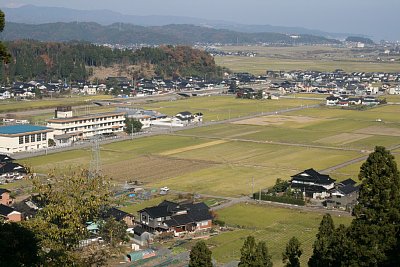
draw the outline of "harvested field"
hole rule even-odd
[[[160,155],[165,156],[176,154],[193,150],[198,149],[204,148],[220,144],[226,143],[228,141],[220,140],[216,140],[218,141],[213,141],[197,145],[190,146],[171,150],[160,153]]]
[[[365,134],[376,135],[395,136],[400,136],[400,129],[395,128],[391,128],[382,126],[373,126],[361,129],[360,129],[354,132],[355,133]]]
[[[337,144],[343,144],[341,145],[347,144],[361,140],[372,136],[370,135],[365,134],[347,133],[341,133],[341,134],[330,136],[315,141],[318,143]]]
[[[147,183],[148,182],[153,182],[178,176],[191,172],[207,168],[211,166],[211,163],[204,161],[199,161],[189,160],[148,155],[149,156],[141,156],[137,158],[104,165],[103,168],[103,173],[111,178],[115,181],[125,181],[136,180]]]
[[[303,116],[295,116],[273,115],[271,116],[260,117],[248,119],[233,122],[233,124],[255,125],[260,126],[278,125],[282,125],[289,122],[294,123],[303,124],[318,121],[320,120],[311,117]]]

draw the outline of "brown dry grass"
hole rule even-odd
[[[118,181],[120,182],[136,180],[146,183],[183,175],[190,172],[207,168],[213,165],[209,162],[189,160],[157,156],[153,155],[149,155],[147,156],[142,156],[137,158],[104,165],[103,168],[103,173],[107,176],[111,177],[114,181]]]
[[[360,129],[356,131],[353,132],[356,133],[373,135],[395,136],[400,136],[400,129],[394,128],[385,127],[379,126],[372,126],[366,128]]]
[[[242,120],[234,122],[232,123],[235,124],[254,125],[261,126],[278,125],[282,125],[285,123],[290,122],[294,122],[299,124],[303,124],[317,121],[320,120],[315,118],[304,116],[292,116],[276,115],[272,115],[270,116],[260,117]]]
[[[220,140],[216,140],[218,141],[213,141],[197,145],[190,146],[171,150],[160,153],[160,155],[166,156],[176,154],[193,150],[198,149],[204,148],[220,144],[226,143],[228,141]]]
[[[148,77],[154,76],[154,66],[150,65],[146,66],[134,65],[120,65],[116,64],[110,67],[95,67],[91,68],[93,71],[93,75],[88,79],[92,81],[93,81],[97,79],[100,80],[104,80],[108,77],[114,77],[119,76],[132,77],[132,75],[135,71],[139,73],[143,76]]]
[[[363,134],[347,133],[341,133],[341,134],[330,136],[317,140],[316,142],[320,143],[337,144],[342,144],[342,145],[358,141],[372,136],[370,135]]]

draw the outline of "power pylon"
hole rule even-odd
[[[97,129],[95,129],[95,132],[91,139],[92,145],[92,152],[90,165],[89,172],[89,178],[95,178],[99,176],[100,176],[101,172],[100,163],[101,165],[100,153],[99,136],[97,133]]]

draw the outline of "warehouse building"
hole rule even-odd
[[[48,140],[54,138],[53,129],[47,127],[31,125],[27,124],[28,125],[18,125],[0,126],[0,153],[9,154],[20,152],[30,151],[43,149],[48,147]]]

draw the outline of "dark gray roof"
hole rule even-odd
[[[141,236],[143,233],[148,232],[146,230],[139,225],[138,225],[136,226],[135,226],[133,230],[135,235]]]
[[[145,212],[149,214],[152,218],[157,218],[166,217],[170,215],[171,213],[168,208],[168,206],[153,206],[155,207],[150,207],[143,209],[139,211],[140,213]]]
[[[311,168],[312,169],[308,169],[302,172],[292,176],[292,180],[295,180],[303,182],[312,182],[318,184],[327,185],[332,183],[336,181],[328,176],[330,175],[321,174]]]
[[[107,213],[107,217],[113,217],[118,221],[122,220],[126,217],[133,217],[133,215],[118,209],[114,207],[110,209],[109,209]]]
[[[26,174],[27,172],[26,168],[23,166],[19,164],[11,162],[7,162],[0,164],[0,174],[3,174],[13,172],[21,173]]]
[[[15,160],[9,156],[4,154],[0,154],[0,162],[7,162]]]
[[[347,195],[357,191],[359,191],[360,187],[361,186],[356,186],[349,184],[350,185],[343,186],[339,188],[338,187],[338,191],[344,194],[345,195]]]
[[[0,205],[0,215],[6,216],[12,212],[15,211],[14,209],[8,206],[1,204]]]
[[[0,188],[0,195],[2,195],[2,194],[7,192],[8,193],[12,192],[8,190],[3,188]]]
[[[355,185],[356,183],[355,181],[350,178],[347,179],[339,183],[344,186],[349,185]]]

